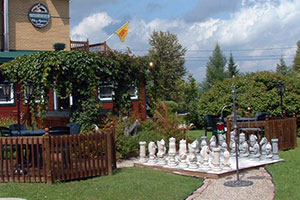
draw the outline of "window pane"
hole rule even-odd
[[[112,99],[113,93],[113,89],[111,85],[102,85],[99,87],[99,91],[98,91],[100,99],[109,98],[107,99]]]

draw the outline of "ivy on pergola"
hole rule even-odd
[[[30,108],[36,116],[43,117],[47,112],[49,101],[48,93],[55,90],[59,98],[68,98],[71,93],[73,100],[73,105],[71,109],[71,121],[79,121],[86,127],[99,121],[99,111],[101,104],[95,93],[99,85],[104,82],[112,85],[115,91],[114,100],[115,109],[122,113],[126,112],[131,107],[130,94],[130,87],[134,81],[138,80],[141,70],[141,66],[136,58],[128,55],[117,52],[109,52],[102,55],[83,51],[48,51],[46,52],[39,52],[29,55],[19,57],[1,66],[1,71],[14,83],[19,83],[21,86],[21,91],[24,95],[25,90],[25,86],[28,79],[32,80],[34,84],[33,96],[29,102]]]

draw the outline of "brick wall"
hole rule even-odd
[[[66,44],[66,50],[70,50],[70,40],[69,7],[69,0],[9,0],[9,20],[10,42],[10,50],[53,50],[53,44],[57,42],[62,42]],[[33,26],[29,20],[28,13],[31,7],[37,3],[41,3],[45,5],[48,9],[51,16],[49,23],[46,27],[42,28],[37,28]]]

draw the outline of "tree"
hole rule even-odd
[[[155,102],[159,100],[171,101],[170,100],[176,101],[177,95],[179,91],[177,86],[180,82],[185,74],[186,74],[186,70],[184,66],[184,57],[186,50],[179,42],[176,35],[169,32],[161,32],[154,31],[151,36],[149,43],[152,46],[149,50],[149,58],[151,61],[152,65],[149,69],[148,81],[152,81],[151,82],[148,89],[149,94]]]
[[[213,52],[213,55],[209,57],[209,60],[206,66],[206,79],[203,85],[205,90],[210,88],[214,85],[216,81],[220,80],[224,80],[225,78],[224,68],[226,64],[226,58],[223,54],[218,43],[217,43]]]
[[[286,75],[288,72],[288,67],[285,62],[282,56],[281,55],[280,62],[281,63],[277,64],[276,68],[276,72],[281,74]]]
[[[188,75],[188,79],[185,83],[184,96],[185,97],[184,108],[188,113],[188,114],[186,117],[186,118],[189,123],[193,123],[196,127],[199,127],[199,112],[197,108],[200,95],[200,85],[191,74]]]
[[[294,56],[293,67],[292,66],[293,71],[295,71],[300,72],[300,41],[298,41],[297,44],[297,48],[295,58]]]
[[[233,78],[231,77],[239,75],[239,69],[238,71],[237,66],[235,62],[234,61],[232,53],[230,53],[229,64],[228,62],[227,77],[229,78]]]

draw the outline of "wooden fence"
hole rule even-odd
[[[253,133],[257,135],[259,139],[263,136],[265,136],[271,143],[271,139],[275,138],[279,139],[279,148],[280,150],[284,150],[294,148],[298,147],[297,146],[297,119],[295,115],[291,118],[275,119],[268,119],[264,121],[237,122],[237,126],[239,131],[244,128],[244,129],[247,135],[248,134]],[[233,125],[231,121],[227,118],[227,133],[226,138],[228,145],[230,142],[230,133],[233,129]]]
[[[51,183],[57,181],[64,181],[75,180],[104,175],[111,175],[116,166],[114,130],[112,130],[106,133],[98,133],[74,135],[56,136],[51,136],[46,132],[45,136],[37,137],[0,137],[0,182],[38,182]]]

